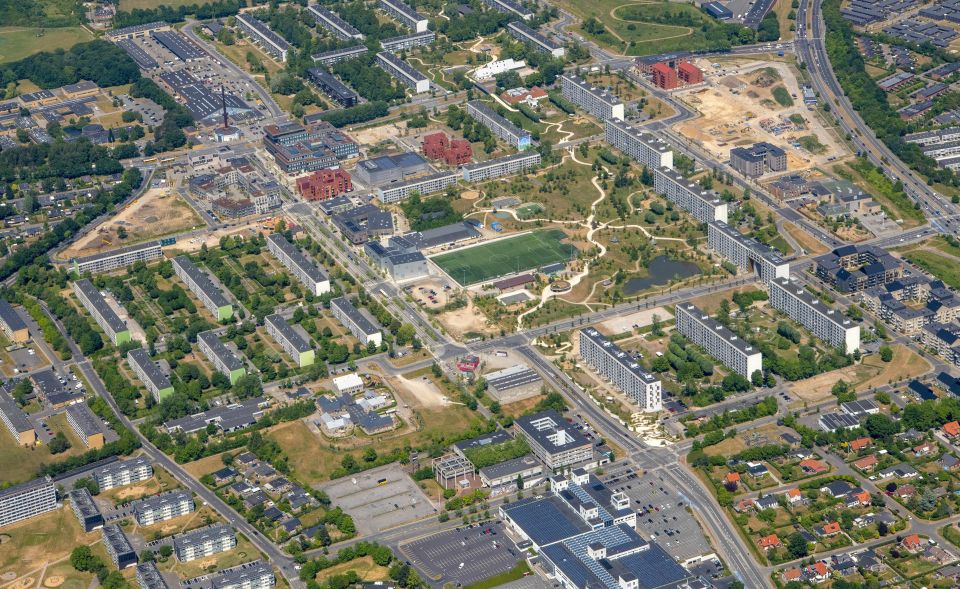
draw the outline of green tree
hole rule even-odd
[[[892,348],[888,346],[884,345],[879,348],[879,356],[883,362],[891,362],[893,358],[894,354]]]
[[[798,533],[795,533],[790,535],[788,539],[787,550],[792,559],[802,558],[808,555],[809,551],[809,547],[806,539]]]

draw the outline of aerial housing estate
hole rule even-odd
[[[824,304],[800,284],[793,282],[787,278],[779,278],[769,282],[769,294],[771,306],[783,312],[805,327],[822,340],[846,353],[852,353],[860,348],[860,326],[841,312]]]
[[[580,354],[584,361],[621,391],[644,411],[653,412],[662,410],[662,388],[660,379],[645,369],[632,357],[592,327],[581,330],[579,340]]]
[[[667,167],[655,169],[654,176],[654,186],[656,191],[661,194],[671,202],[687,211],[698,221],[702,223],[708,223],[716,221],[726,223],[728,219],[728,203],[715,191],[703,189],[699,184],[688,179],[675,170]]]
[[[344,133],[324,120],[306,126],[292,122],[264,126],[264,147],[273,157],[280,170],[287,174],[296,174],[340,166],[339,161],[359,154],[359,146]]]
[[[673,169],[673,150],[662,140],[649,133],[633,127],[625,121],[615,118],[607,118],[605,125],[605,139],[611,146],[628,155],[642,165],[652,170],[658,170],[662,168]]]
[[[740,269],[757,274],[761,280],[768,282],[776,278],[789,278],[789,263],[774,249],[750,237],[745,236],[725,222],[717,220],[708,223],[708,245],[717,252],[728,259]]]
[[[214,317],[219,321],[226,321],[233,317],[233,306],[220,289],[212,280],[206,272],[198,268],[188,257],[181,255],[174,258],[173,265],[176,274],[188,287]]]
[[[563,96],[575,104],[581,107],[602,121],[613,119],[624,120],[624,104],[617,96],[606,90],[596,87],[577,75],[566,72],[559,77]]]
[[[320,268],[316,262],[312,260],[282,234],[274,233],[267,237],[268,250],[316,297],[330,291],[330,283],[329,278]]]
[[[521,151],[529,148],[532,144],[532,138],[530,133],[517,127],[485,104],[477,100],[467,102],[467,114],[485,126],[497,137]]]
[[[104,331],[114,345],[118,346],[130,341],[131,337],[126,324],[107,302],[98,289],[88,279],[80,279],[74,283],[74,291],[78,299],[91,314],[97,323]]]
[[[759,349],[755,348],[748,342],[742,339],[723,325],[692,304],[683,302],[675,307],[676,327],[679,332],[735,372],[746,378],[751,378],[754,372],[762,370],[762,355]]]

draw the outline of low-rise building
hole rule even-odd
[[[516,429],[527,441],[532,451],[551,471],[588,461],[593,457],[592,443],[577,430],[565,421],[556,411],[550,410],[518,418],[515,422]]]
[[[77,518],[85,533],[89,533],[94,530],[104,525],[104,518],[99,508],[96,504],[88,489],[84,488],[71,490],[68,494],[73,512]]]
[[[219,572],[211,581],[211,589],[267,589],[276,585],[276,578],[271,566],[266,562],[259,560]]]
[[[37,434],[34,426],[25,413],[7,391],[6,387],[0,387],[0,420],[14,439],[15,443],[20,446],[31,447],[35,445],[37,441]]]
[[[15,344],[19,344],[26,343],[30,338],[29,331],[25,322],[10,303],[4,299],[0,299],[0,328],[10,341]]]
[[[104,433],[105,427],[102,421],[89,407],[85,402],[71,405],[66,408],[66,416],[69,424],[87,448],[92,450],[102,448],[105,442],[105,438]]]
[[[238,545],[234,528],[224,524],[215,524],[180,534],[174,537],[173,542],[174,552],[179,562],[188,562],[229,550]]]
[[[137,521],[140,526],[147,526],[193,512],[195,508],[195,504],[190,494],[183,491],[171,491],[137,501],[132,504],[132,511]]]

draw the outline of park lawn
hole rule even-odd
[[[772,95],[778,104],[783,107],[788,107],[793,106],[794,102],[788,90],[783,85],[778,85],[771,90]]]
[[[948,257],[929,251],[914,251],[904,255],[907,260],[916,265],[945,282],[950,287],[955,289],[960,288],[960,269],[955,258]]]
[[[46,563],[54,562],[67,557],[75,546],[83,544],[90,544],[101,539],[99,532],[84,533],[70,507],[61,508],[3,528],[0,533],[10,539],[0,543],[0,572],[5,572],[12,569],[20,574],[40,568]]]
[[[567,236],[562,230],[554,229],[524,234],[477,246],[435,256],[431,259],[452,278],[465,285],[486,281],[506,274],[517,273],[555,263],[572,259],[577,252],[574,245],[561,243]]]
[[[218,454],[212,455],[183,465],[183,468],[193,477],[198,479],[205,475],[224,468],[222,456],[230,452],[226,452]]]
[[[92,35],[85,29],[78,27],[48,28],[44,29],[25,27],[0,27],[0,63],[6,63],[16,61],[41,51],[52,51],[56,49],[68,49],[78,43],[92,40]],[[42,36],[38,35],[42,30]]]
[[[371,556],[365,556],[353,560],[335,565],[319,572],[316,577],[317,582],[323,583],[327,579],[335,575],[343,574],[351,570],[356,572],[362,582],[382,581],[389,578],[389,568],[375,564]]]
[[[800,227],[789,222],[784,222],[784,229],[805,251],[806,255],[818,255],[828,252],[829,248]]]
[[[465,586],[463,589],[490,589],[519,579],[525,576],[530,570],[526,560],[522,560],[510,570],[488,578],[484,580]]]
[[[210,572],[234,567],[260,558],[260,552],[241,534],[237,534],[237,544],[233,549],[210,556],[182,563],[173,558],[159,568],[163,570],[169,570],[177,573],[180,578],[193,578]]]
[[[57,587],[57,589],[88,589],[94,576],[92,573],[87,573],[79,572],[70,564],[69,559],[64,559],[52,565],[48,566],[44,572],[43,581],[39,586],[48,587],[52,585]]]
[[[43,446],[28,448],[6,444],[0,454],[0,483],[13,483],[22,482],[36,477],[37,472],[42,465],[60,461],[68,457],[81,454],[86,450],[73,433],[62,414],[58,416],[54,416],[46,420],[53,432],[64,431],[73,446],[67,451],[57,455],[51,455],[47,447]]]

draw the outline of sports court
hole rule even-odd
[[[503,276],[518,273],[556,263],[570,260],[576,256],[579,251],[571,244],[561,242],[567,238],[562,230],[552,229],[528,233],[435,256],[430,259],[454,280],[463,286],[486,281]]]

